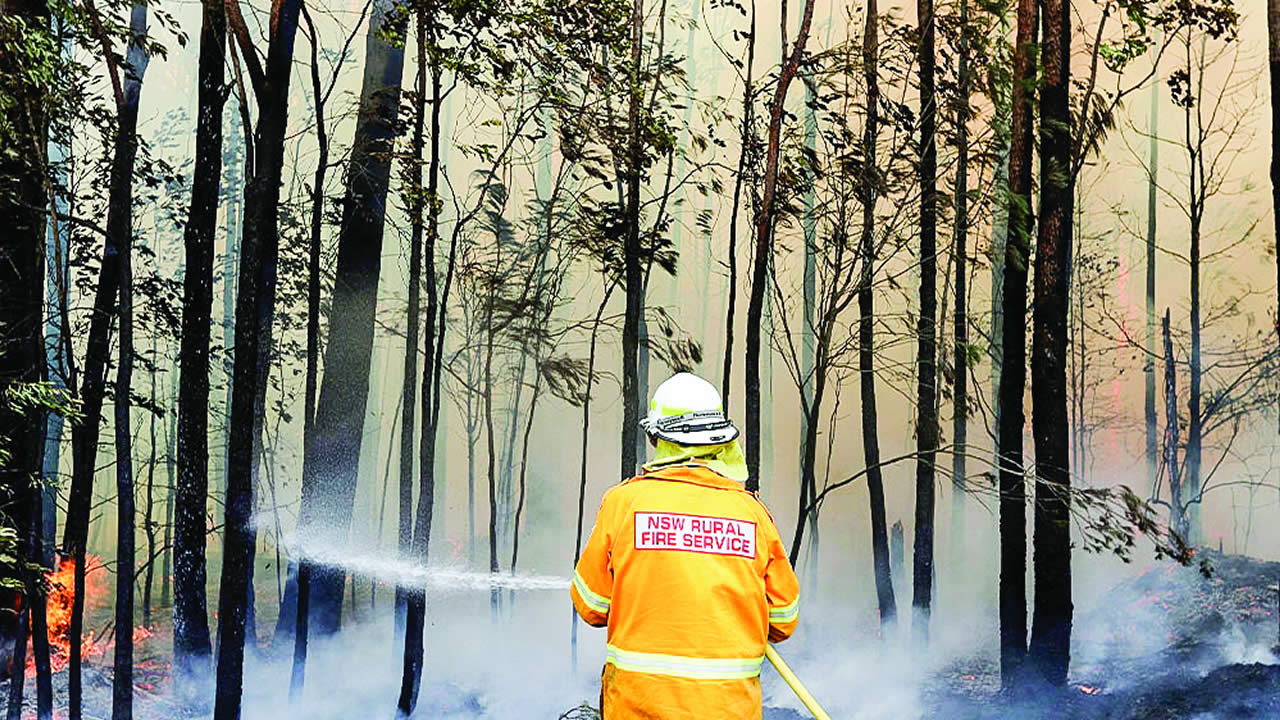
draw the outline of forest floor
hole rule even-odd
[[[999,669],[993,657],[960,662],[934,688],[924,690],[926,716],[959,720],[1017,719],[1199,720],[1280,718],[1280,563],[1204,551],[1211,575],[1207,578],[1196,568],[1163,566],[1112,587],[1095,609],[1076,618],[1070,686],[1064,691],[1047,693],[1020,704],[998,699]]]
[[[1207,552],[1212,574],[1207,579],[1195,568],[1159,567],[1113,586],[1093,610],[1076,615],[1070,683],[1066,690],[1045,693],[1027,702],[1015,703],[1000,699],[998,665],[993,657],[961,657],[921,679],[909,717],[955,720],[1093,720],[1208,720],[1280,718],[1280,619],[1278,615],[1280,564]],[[168,699],[172,641],[167,624],[162,624],[136,646],[135,715],[140,720],[176,720],[187,716]],[[495,717],[477,692],[446,681],[423,691],[431,694],[426,717],[473,718]],[[103,653],[85,669],[86,720],[110,717],[111,686],[110,653]],[[832,697],[833,717],[903,718],[902,708],[889,714],[866,703],[842,704]],[[794,709],[765,707],[764,720],[802,720],[810,716]],[[66,672],[55,673],[55,707],[66,708]],[[23,718],[34,717],[34,684],[28,682]],[[865,682],[845,685],[855,695],[874,695]],[[0,707],[7,703],[8,683],[0,683]],[[381,697],[391,690],[370,686],[371,695]]]

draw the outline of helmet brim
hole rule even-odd
[[[734,441],[739,437],[740,433],[737,427],[731,424],[727,426],[709,430],[692,430],[685,432],[666,430],[660,430],[642,425],[647,433],[651,436],[684,446],[705,446],[725,444]]]

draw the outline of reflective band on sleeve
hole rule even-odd
[[[764,656],[748,658],[698,658],[661,654],[626,651],[608,644],[606,662],[627,671],[705,680],[745,679],[759,676]]]
[[[591,609],[602,614],[606,614],[609,612],[611,603],[610,599],[598,594],[591,590],[583,578],[575,571],[573,585],[578,591],[584,603]]]
[[[779,607],[772,607],[769,611],[769,621],[772,623],[786,623],[794,621],[798,618],[799,606],[799,598],[788,605]]]

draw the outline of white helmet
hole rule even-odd
[[[717,445],[730,442],[738,437],[739,431],[725,416],[719,391],[707,381],[691,373],[681,372],[662,383],[654,392],[647,415],[639,424],[649,435],[685,446]]]

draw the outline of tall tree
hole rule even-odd
[[[18,559],[36,569],[43,561],[43,487],[45,414],[39,406],[20,403],[15,396],[19,388],[46,378],[44,339],[45,247],[47,196],[45,191],[48,156],[48,114],[37,65],[28,62],[28,52],[57,51],[50,25],[50,11],[44,0],[6,1],[0,5],[0,104],[7,119],[0,127],[0,143],[11,150],[0,159],[0,237],[0,455],[0,504],[5,508],[6,524],[18,531]],[[52,688],[50,680],[48,632],[45,623],[45,604],[38,570],[30,569],[21,574],[26,588],[17,613],[6,613],[0,624],[0,642],[12,648],[8,718],[21,717],[26,667],[26,635],[29,627],[37,676],[37,720],[52,720]],[[6,604],[14,599],[10,590],[3,591]],[[50,232],[58,235],[56,214]]]
[[[208,702],[212,651],[207,614],[206,584],[206,501],[208,489],[209,347],[211,328],[214,240],[216,229],[222,162],[222,122],[226,44],[226,17],[222,0],[203,0],[200,43],[196,153],[190,208],[184,234],[186,268],[185,272],[178,390],[177,477],[175,518],[174,639],[174,680],[180,697],[185,705],[198,707]]]
[[[936,282],[937,266],[936,233],[937,206],[936,163],[935,38],[936,34],[933,0],[917,0],[917,14],[920,25],[918,47],[920,106],[919,174],[921,191],[920,210],[920,278],[917,363],[916,492],[913,556],[913,636],[919,644],[927,644],[931,609],[934,553],[934,461],[938,445],[936,347]]]
[[[1008,221],[1003,266],[1002,359],[998,391],[999,423],[997,439],[1000,555],[999,604],[1002,688],[1007,692],[1020,687],[1027,648],[1026,544],[1026,490],[1023,466],[1024,398],[1026,374],[1026,335],[1027,277],[1033,219],[1031,202],[1033,135],[1033,107],[1036,78],[1035,46],[1038,21],[1038,0],[1018,0],[1010,129]]]
[[[1280,331],[1280,0],[1268,0],[1267,7],[1268,47],[1270,88],[1270,100],[1272,123],[1272,154],[1270,166],[1270,177],[1272,185],[1273,227],[1277,268],[1277,311],[1275,319],[1278,334]]]
[[[220,620],[214,715],[215,720],[237,720],[240,714],[247,615],[255,549],[251,519],[254,489],[253,484],[255,418],[266,388],[261,384],[260,361],[269,348],[261,347],[265,326],[269,326],[273,312],[279,241],[279,197],[284,156],[284,135],[287,123],[288,91],[301,0],[273,0],[266,68],[257,66],[257,56],[234,0],[227,1],[228,27],[232,27],[250,70],[259,111],[255,136],[252,175],[245,192],[243,232],[236,303],[235,353],[230,424],[225,528],[218,615]]]
[[[881,626],[887,630],[895,624],[897,611],[890,562],[883,481],[880,456],[874,362],[875,343],[874,274],[877,261],[875,249],[875,207],[877,196],[876,160],[879,137],[879,52],[877,0],[868,0],[863,37],[863,69],[867,88],[866,97],[867,114],[863,134],[863,152],[869,173],[861,182],[863,219],[861,240],[862,274],[858,290],[859,322],[859,366],[862,436],[869,495],[874,571]]]
[[[85,581],[85,557],[99,434],[99,422],[105,390],[107,361],[110,348],[108,334],[120,281],[122,254],[128,252],[132,235],[132,175],[137,152],[136,130],[142,77],[146,64],[145,5],[135,6],[131,14],[129,47],[123,69],[110,48],[110,40],[96,9],[90,4],[87,9],[95,34],[103,46],[117,110],[105,243],[86,352],[81,393],[84,421],[73,428],[73,471],[64,536],[64,551],[75,559],[74,595],[68,638],[70,649],[68,688],[71,720],[82,718],[82,647]]]
[[[955,185],[955,221],[953,245],[955,302],[953,325],[954,356],[953,387],[952,532],[953,558],[964,557],[966,472],[968,400],[968,351],[967,262],[969,223],[969,190],[968,186],[970,93],[969,52],[969,1],[961,0],[959,16],[958,78],[956,118],[957,132],[957,158]]]
[[[1036,457],[1034,564],[1034,606],[1029,658],[1038,680],[1054,686],[1065,685],[1069,660],[1072,614],[1070,495],[1071,481],[1066,400],[1066,324],[1069,296],[1069,272],[1073,231],[1074,176],[1071,171],[1073,147],[1069,96],[1070,78],[1071,20],[1069,0],[1043,0],[1041,57],[1045,75],[1040,97],[1040,216],[1036,250],[1032,356],[1033,429]]]
[[[760,482],[761,436],[761,377],[760,366],[762,315],[773,251],[776,188],[778,180],[782,130],[788,89],[799,68],[809,36],[814,12],[815,0],[805,0],[801,13],[800,27],[790,47],[786,35],[787,16],[782,14],[782,63],[769,108],[769,124],[764,162],[765,168],[760,204],[753,219],[755,238],[755,249],[748,307],[745,356],[746,378],[745,394],[747,462],[749,474],[746,486],[749,491],[758,491]],[[803,515],[796,521],[804,523]]]
[[[622,336],[622,376],[623,406],[621,436],[621,477],[629,477],[636,472],[638,459],[637,446],[639,409],[638,386],[638,359],[639,327],[643,310],[642,265],[640,235],[640,219],[641,209],[640,192],[645,158],[641,134],[641,106],[643,99],[641,80],[644,27],[644,0],[634,0],[631,15],[631,74],[627,117],[628,149],[626,156],[626,234],[623,253],[625,308]]]
[[[379,0],[373,5],[368,32],[362,89],[338,240],[338,252],[324,370],[314,417],[316,460],[308,465],[300,514],[300,533],[305,543],[344,543],[351,521],[366,410],[386,203],[404,57],[403,47],[392,40],[402,34],[406,15],[394,11],[390,0]],[[331,634],[339,629],[346,572],[335,566],[317,566],[312,569],[310,609],[316,633]]]
[[[1158,122],[1158,99],[1161,83],[1152,83],[1150,104],[1149,143],[1147,172],[1148,176],[1147,215],[1145,267],[1145,305],[1146,323],[1144,371],[1144,414],[1146,435],[1147,487],[1148,493],[1155,493],[1158,479],[1159,456],[1158,443],[1156,385],[1156,312],[1155,308],[1156,276],[1157,203],[1159,135]]]
[[[108,233],[115,233],[119,252],[119,356],[114,398],[117,507],[115,632],[112,720],[131,720],[133,713],[133,649],[135,558],[135,520],[130,401],[133,361],[132,207],[133,203],[132,170],[138,144],[137,133],[138,104],[142,81],[149,59],[145,44],[147,29],[147,5],[135,4],[131,10],[130,41],[125,58],[124,105],[118,114],[117,143],[125,145],[128,157],[122,161],[118,151],[112,170]]]
[[[756,3],[752,0],[749,25],[746,34],[747,47],[743,81],[742,115],[739,136],[739,156],[729,220],[727,304],[725,327],[725,339],[721,382],[722,400],[726,413],[731,413],[732,368],[737,292],[737,228],[743,188],[748,169],[752,167],[751,158],[755,146],[754,121],[755,100],[754,96],[753,71],[755,56],[756,26]]]

